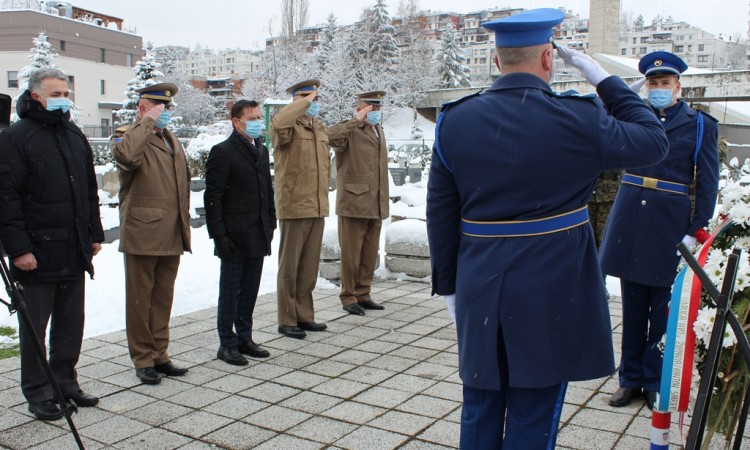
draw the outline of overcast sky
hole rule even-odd
[[[211,0],[202,2],[138,0],[68,0],[76,6],[124,19],[126,27],[132,27],[146,41],[152,41],[156,46],[179,45],[193,48],[198,44],[205,48],[263,48],[270,21],[274,35],[279,32],[280,0]],[[670,15],[677,21],[684,21],[714,34],[747,36],[750,0],[717,0],[713,2],[702,0],[621,0],[623,12],[633,12],[633,18],[642,13],[647,24],[657,14]],[[584,18],[589,18],[589,0],[559,0],[555,1],[525,0],[419,0],[421,10],[444,11],[463,13],[494,7],[533,8],[562,6]],[[311,0],[308,25],[323,24],[330,13],[334,13],[339,24],[349,24],[358,20],[363,8],[375,5],[375,0]],[[391,17],[396,16],[400,0],[386,0]]]

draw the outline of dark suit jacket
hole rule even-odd
[[[249,141],[234,130],[229,138],[211,149],[206,166],[206,189],[204,193],[204,204],[206,212],[207,229],[211,238],[227,235],[243,255],[255,257],[270,255],[273,230],[277,227],[268,149],[257,139],[253,150]]]

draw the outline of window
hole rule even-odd
[[[106,93],[106,80],[100,80],[100,95],[105,95]]]
[[[692,45],[688,45],[687,47],[687,51],[690,52],[692,52],[692,47],[693,47]]]
[[[708,55],[699,55],[697,59],[698,62],[708,62]]]
[[[637,38],[634,37],[633,40],[633,44],[637,44]]]
[[[126,60],[126,64],[128,67],[132,67],[133,65],[133,55],[131,54],[127,54]]]
[[[634,46],[631,50],[631,54],[634,55],[636,55],[637,50]]]
[[[642,54],[646,54],[647,52],[647,47],[642,47],[639,49],[639,53]]]
[[[702,44],[699,44],[698,47],[698,51],[704,51],[704,46],[706,45]]]
[[[66,41],[62,40],[60,42],[60,51],[64,51],[63,52],[66,50]]]
[[[627,54],[627,49],[625,48],[624,47],[621,51],[621,55],[624,56],[628,55]]]
[[[106,49],[102,48],[100,50],[100,62],[104,63],[106,58],[105,57],[105,50]]]
[[[683,35],[677,35],[676,38],[677,41],[684,41],[685,36]]]
[[[16,71],[7,71],[8,84],[7,88],[18,88],[18,72]]]
[[[682,53],[684,50],[684,46],[680,45],[681,46],[675,46],[674,48],[674,52],[677,53]]]
[[[640,43],[647,43],[648,41],[648,37],[641,37],[640,39]]]

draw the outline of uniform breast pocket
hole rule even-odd
[[[164,213],[163,209],[159,208],[141,207],[133,207],[131,210],[131,217],[136,220],[143,223],[148,224],[159,221],[164,217]]]

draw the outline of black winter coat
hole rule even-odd
[[[255,138],[255,150],[251,148],[249,141],[234,130],[227,140],[214,146],[211,150],[206,165],[206,188],[204,194],[204,203],[208,233],[211,238],[227,235],[243,256],[262,257],[271,254],[271,243],[276,223],[276,215],[268,149]]]
[[[84,269],[93,277],[93,243],[105,241],[99,213],[99,202],[91,148],[86,138],[79,128],[69,121],[70,114],[59,111],[47,111],[38,101],[32,99],[28,90],[22,94],[17,103],[17,112],[20,119],[0,135],[0,241],[8,255],[13,259],[32,251],[37,261],[37,270],[23,272],[11,265],[12,274],[17,280],[31,282],[60,281],[80,277]]]

